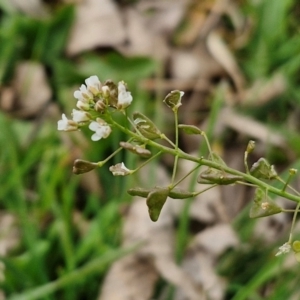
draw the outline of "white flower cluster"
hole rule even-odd
[[[103,85],[96,75],[86,78],[85,84],[82,84],[78,90],[74,92],[74,96],[77,100],[76,109],[73,109],[72,114],[72,120],[68,119],[65,114],[62,114],[62,119],[58,121],[57,129],[63,131],[76,131],[82,126],[89,124],[89,129],[95,132],[94,133],[91,138],[93,141],[97,141],[103,138],[107,138],[110,134],[112,130],[105,120],[105,116],[108,112],[108,108],[112,108],[121,111],[127,108],[131,103],[133,99],[131,93],[126,89],[126,85],[122,80],[117,85],[111,81],[106,81]],[[101,114],[102,118],[99,117]]]

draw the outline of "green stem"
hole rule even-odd
[[[135,173],[142,168],[151,161],[160,155],[161,155],[162,151],[160,151],[154,155],[140,165],[134,170],[133,170],[131,174],[134,174]]]
[[[178,185],[190,175],[197,169],[201,166],[199,165],[196,166],[196,167],[191,170],[179,180],[170,187],[173,188],[177,186]]]
[[[176,109],[174,110],[175,128],[175,151],[178,151],[179,136],[178,131],[178,110]],[[175,157],[172,176],[171,183],[172,186],[174,182],[177,170],[178,164],[178,155],[175,155]]]
[[[296,218],[299,211],[300,206],[300,202],[298,202],[298,203],[295,210],[293,217],[291,228],[289,239],[288,243],[290,244],[292,243],[292,239],[294,228],[296,222]]]
[[[179,158],[195,162],[200,165],[204,165],[215,169],[223,171],[229,174],[240,176],[247,182],[254,184],[262,189],[267,190],[272,193],[290,200],[299,203],[300,201],[300,196],[289,193],[280,189],[274,187],[249,174],[247,174],[231,168],[227,166],[221,165],[217,162],[212,161],[204,158],[205,157],[196,157],[187,153],[186,153],[179,149],[173,149],[162,145],[154,141],[138,135],[125,128],[114,121],[113,120],[114,125],[127,134],[143,143],[153,147],[163,152],[163,153],[167,153]]]
[[[104,160],[97,162],[98,167],[101,167],[112,158],[118,153],[122,150],[123,150],[123,147],[121,147],[119,148],[110,155]],[[130,143],[132,140],[132,138],[131,138],[126,142]]]

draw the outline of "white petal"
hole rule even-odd
[[[93,141],[97,141],[101,139],[102,138],[98,135],[96,134],[98,133],[94,133],[91,138]]]
[[[96,122],[94,121],[89,124],[89,129],[93,131],[95,131],[101,126]]]
[[[96,75],[92,75],[94,76],[91,76],[85,80],[86,85],[88,86],[92,86],[100,88],[100,85],[101,83],[99,79]]]

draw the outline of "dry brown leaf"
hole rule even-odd
[[[214,58],[226,71],[229,75],[233,81],[238,92],[242,92],[245,82],[244,77],[238,65],[234,56],[228,47],[217,32],[213,31],[208,35],[207,42],[207,46],[211,54]]]
[[[20,241],[21,238],[19,229],[17,226],[17,220],[15,216],[6,212],[0,212],[0,257],[4,257],[9,253],[7,252],[11,251],[19,245]],[[5,280],[5,266],[3,262],[1,260],[0,265],[0,282]],[[2,295],[0,290],[0,300]]]
[[[112,299],[117,300],[124,300],[128,299],[145,300],[151,299],[155,283],[158,278],[158,272],[154,266],[154,261],[160,256],[166,257],[173,256],[174,242],[174,231],[171,217],[163,210],[157,222],[152,222],[149,217],[146,204],[144,199],[139,199],[133,202],[124,221],[123,240],[123,245],[129,245],[141,241],[145,242],[145,246],[141,247],[137,252],[114,263],[109,271],[101,291],[100,300],[108,300]]]
[[[121,13],[114,2],[109,0],[86,0],[76,6],[76,19],[71,34],[67,49],[68,54],[72,55],[101,46],[113,46],[119,45],[125,41],[125,30]]]
[[[52,95],[52,91],[48,82],[44,68],[40,63],[29,61],[25,61],[27,62],[20,63],[15,70],[15,74],[13,82],[13,86],[16,91],[17,97],[17,104],[18,110],[14,113],[19,116],[26,117],[32,116],[38,114],[40,111],[50,99]]]
[[[286,141],[283,135],[276,132],[270,129],[264,124],[253,119],[247,116],[240,114],[229,107],[224,107],[219,115],[218,122],[219,122],[218,126],[224,128],[228,127],[235,130],[240,133],[251,137],[252,138],[274,146],[277,146],[282,148],[286,148]]]
[[[130,56],[139,55],[145,55],[156,58],[160,59],[164,59],[168,54],[169,50],[165,39],[160,35],[152,31],[148,28],[144,18],[143,14],[137,10],[133,8],[129,8],[123,12],[123,16],[125,20],[126,26],[125,30],[126,40],[126,44],[117,45],[116,49],[118,49],[122,54]]]
[[[248,90],[244,91],[243,95],[240,100],[240,105],[247,107],[259,107],[265,104],[284,93],[286,91],[287,85],[286,81],[283,75],[279,73],[275,73],[270,79],[266,80],[256,80],[252,86]]]
[[[0,92],[0,109],[6,112],[12,111],[14,106],[14,100],[16,96],[15,94],[16,94],[14,89],[10,87],[1,87]]]
[[[16,225],[17,223],[15,216],[6,212],[1,212],[0,215],[0,256],[4,256],[10,251],[16,247],[17,247],[20,241],[20,234],[19,230]]]
[[[129,299],[151,299],[151,290],[153,291],[155,282],[159,275],[171,283],[180,287],[191,300],[198,300],[202,290],[201,285],[195,284],[191,278],[176,264],[174,256],[175,242],[175,232],[173,216],[171,207],[174,200],[168,199],[163,209],[157,222],[152,222],[149,217],[145,199],[136,198],[130,207],[124,221],[123,244],[126,246],[142,241],[146,244],[139,249],[131,257],[122,259],[114,263],[107,276],[99,299],[103,300],[118,299],[122,300]],[[156,179],[160,186],[167,186],[169,181],[166,173],[161,167],[157,166],[155,170]],[[149,180],[150,171],[147,169],[142,173],[149,187],[153,184]],[[122,284],[119,290],[119,294],[114,290],[118,281]],[[144,274],[148,275],[140,275],[139,270]],[[135,267],[129,268],[128,264]],[[130,277],[130,284],[127,284]],[[122,298],[122,294],[127,296]],[[149,280],[146,279],[149,275]],[[138,288],[141,285],[142,289]],[[129,287],[131,285],[136,287]]]
[[[221,187],[217,186],[195,197],[192,202],[190,207],[189,214],[190,218],[200,221],[202,223],[209,224],[217,222],[221,220],[227,220],[227,216],[222,202]],[[178,166],[178,179],[181,178],[196,166],[197,164],[191,161],[181,160]],[[171,206],[173,214],[177,217],[180,215],[183,208],[185,204],[184,201],[170,201]],[[200,191],[212,186],[213,185],[194,183],[194,191]],[[192,176],[186,180],[181,183],[180,187],[185,190],[189,190],[191,183]],[[206,168],[207,167],[203,167],[198,169],[198,174]],[[197,156],[197,153],[191,153],[196,156]]]
[[[134,254],[132,254],[114,262],[107,275],[101,290],[101,294],[98,299],[101,300],[147,300],[151,299],[155,284],[158,278],[158,274],[150,260],[141,258]]]
[[[187,250],[185,257],[183,258],[182,267],[197,283],[202,285],[208,299],[215,300],[219,300],[224,299],[224,295],[226,286],[226,282],[221,277],[217,275],[215,268],[217,257],[230,247],[236,247],[238,244],[238,238],[229,224],[220,224],[213,227],[208,228],[196,235]],[[175,300],[186,300],[191,299],[184,295],[185,293],[179,289],[176,292]]]
[[[46,9],[46,7],[42,0],[25,0],[27,1],[19,0],[10,0],[10,4],[16,7],[16,8],[29,16],[36,18],[43,18],[48,16],[49,15]]]
[[[141,12],[145,21],[146,27],[150,29],[152,32],[160,34],[172,33],[176,29],[185,13],[186,8],[189,0],[144,0],[138,2],[136,6],[137,10]]]
[[[208,51],[204,42],[202,42],[197,44],[193,51],[183,50],[175,50],[171,55],[171,73],[173,78],[188,79],[199,78],[210,79],[213,77],[220,76],[224,74],[223,68],[212,56]]]

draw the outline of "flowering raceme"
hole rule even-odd
[[[88,125],[89,129],[94,132],[91,137],[92,141],[97,141],[104,138],[107,138],[110,134],[112,130],[108,121],[115,111],[124,111],[131,103],[133,99],[131,93],[126,89],[126,85],[124,81],[119,82],[117,85],[108,79],[103,85],[97,76],[93,75],[86,79],[84,84],[82,84],[78,90],[74,92],[74,96],[77,100],[76,109],[72,109],[72,120],[68,120],[65,114],[62,115],[62,119],[58,121],[57,129],[63,131],[75,131],[80,129],[80,127]]]

